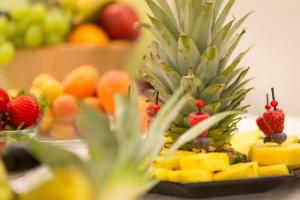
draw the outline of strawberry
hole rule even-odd
[[[273,132],[274,133],[282,133],[284,129],[284,125],[285,117],[283,110],[279,109],[277,109],[264,113],[263,116],[264,120],[266,123],[270,128]]]
[[[0,143],[0,155],[2,153],[5,148],[5,143],[1,142]]]
[[[0,88],[0,113],[4,114],[5,113],[8,111],[8,104],[10,99],[8,94],[4,89]]]
[[[271,137],[273,132],[271,128],[269,126],[265,121],[263,117],[258,117],[256,121],[257,125],[262,132],[268,137]]]
[[[13,126],[18,127],[22,125],[22,128],[26,128],[36,124],[38,122],[40,115],[40,108],[37,101],[32,97],[28,96],[18,96],[9,103],[9,113],[11,118],[11,122]]]
[[[209,119],[209,115],[208,113],[200,112],[195,112],[190,114],[189,114],[188,118],[188,122],[191,127],[195,126],[199,123],[207,119],[208,117]],[[197,137],[198,138],[206,136],[208,132],[208,130],[206,130]]]
[[[204,105],[204,102],[200,99],[195,102],[195,106],[198,108],[198,112],[194,112],[190,114],[189,114],[188,118],[188,122],[190,126],[191,127],[195,126],[199,123],[209,118],[209,114],[202,111],[201,109]],[[198,139],[207,135],[208,134],[208,130],[207,130],[202,133],[198,135],[197,139]]]

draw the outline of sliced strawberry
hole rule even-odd
[[[257,125],[259,128],[266,136],[271,137],[273,132],[272,130],[265,121],[263,117],[258,117],[256,121]]]
[[[281,109],[277,109],[277,110],[270,111],[263,114],[264,121],[265,121],[273,132],[274,133],[282,133],[284,129],[284,126],[285,116],[282,110]]]

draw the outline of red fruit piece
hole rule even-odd
[[[256,121],[257,125],[259,128],[266,136],[271,137],[273,132],[272,130],[265,121],[263,117],[258,117]]]
[[[10,99],[8,94],[5,89],[0,88],[0,113],[2,113],[2,114],[7,112],[8,110],[8,104]]]
[[[5,148],[5,143],[4,142],[0,142],[0,155],[2,153]]]
[[[201,122],[202,122],[208,118],[209,118],[209,114],[207,113],[202,112],[200,111],[201,112],[197,112],[191,113],[188,117],[188,122],[191,127],[195,126],[196,125]],[[197,137],[198,138],[206,136],[208,132],[208,130],[206,130]]]
[[[279,109],[271,111],[270,111],[263,114],[264,121],[265,121],[273,132],[274,133],[282,133],[284,129],[284,126],[285,116],[283,112],[283,110]]]
[[[11,116],[11,122],[15,127],[19,127],[22,123],[22,128],[26,128],[36,124],[38,122],[40,115],[40,108],[37,101],[32,97],[28,96],[18,96],[9,103],[9,112]]]
[[[140,29],[135,27],[135,25],[139,20],[138,16],[137,15],[133,9],[129,6],[125,4],[121,3],[114,3],[116,4],[111,4],[105,7],[102,11],[100,17],[100,21],[101,25],[106,31],[112,39],[127,40],[133,40],[137,39],[140,33]]]

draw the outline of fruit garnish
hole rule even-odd
[[[269,105],[269,103],[268,94],[267,97],[267,104],[265,107],[267,111],[260,117],[256,120],[256,122],[260,130],[265,134],[267,138],[263,141],[267,142],[271,141],[276,143],[281,144],[287,139],[287,137],[285,133],[283,133],[284,127],[285,115],[283,111],[283,110],[278,108],[279,102],[275,99],[275,95],[274,88],[271,88],[272,95],[272,99],[273,99]]]
[[[159,92],[157,91],[155,91],[153,95],[154,97],[155,95],[155,100],[154,100],[155,102],[150,104],[147,109],[147,113],[149,117],[153,117],[157,114],[161,107],[160,108],[159,101]]]
[[[204,102],[200,99],[195,102],[195,105],[198,109],[198,111],[193,113],[189,114],[188,118],[188,122],[190,126],[191,127],[192,127],[205,120],[209,118],[209,114],[202,111],[202,107],[204,106]],[[209,130],[207,130],[200,134],[199,133],[198,139],[207,135],[208,131]]]
[[[35,125],[38,121],[39,120],[41,111],[38,103],[33,97],[29,96],[19,96],[9,102],[9,113],[11,118],[11,122],[14,127],[25,128]]]
[[[271,110],[272,107],[271,106],[269,103],[269,94],[266,94],[266,99],[267,103],[265,107],[265,108],[267,111]]]

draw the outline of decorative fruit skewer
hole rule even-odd
[[[159,92],[157,91],[155,91],[153,95],[154,97],[155,95],[155,99],[154,103],[152,103],[148,106],[147,110],[147,114],[149,117],[148,123],[148,127],[149,127],[153,119],[159,111],[161,107],[160,108],[159,101]]]
[[[196,101],[195,105],[198,109],[198,111],[196,112],[190,113],[188,117],[188,122],[190,126],[191,127],[195,126],[200,123],[209,118],[209,114],[205,112],[202,111],[202,107],[204,106],[204,102],[200,99]],[[205,137],[208,133],[208,130],[207,130],[202,133],[194,140],[193,145],[195,149],[206,150],[210,146],[210,142],[209,138]]]
[[[284,127],[285,115],[282,109],[278,109],[278,102],[275,98],[275,95],[274,88],[271,89],[272,93],[272,98],[271,105],[269,105],[268,99],[268,95],[267,98],[267,104],[265,107],[267,111],[260,117],[256,120],[258,126],[261,131],[266,135],[265,142],[269,142],[271,141],[276,143],[281,144],[287,139],[287,134],[283,133]]]

